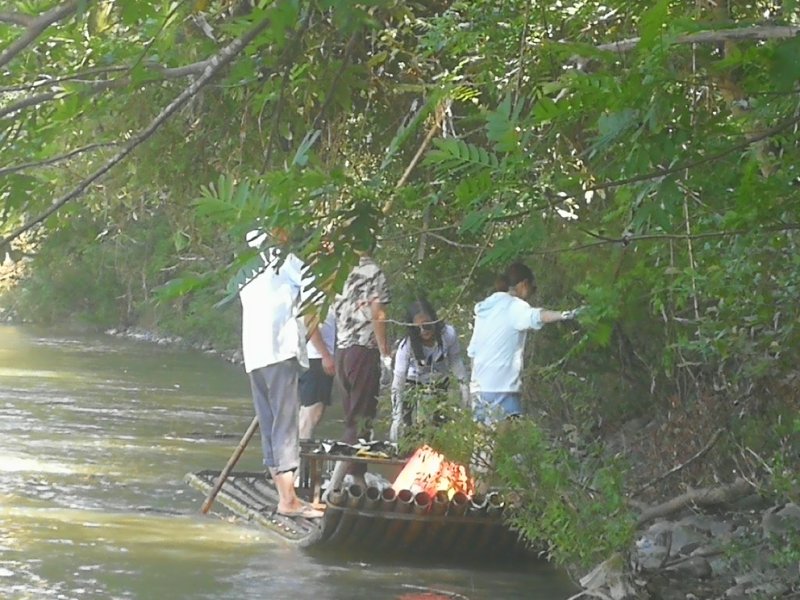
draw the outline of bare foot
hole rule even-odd
[[[324,512],[316,509],[308,505],[300,504],[294,508],[286,509],[278,508],[276,512],[280,515],[292,518],[299,517],[309,519],[320,518],[324,516]]]

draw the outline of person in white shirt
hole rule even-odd
[[[242,340],[244,365],[250,381],[254,406],[259,422],[264,464],[269,470],[279,496],[277,510],[279,514],[292,517],[319,518],[324,514],[297,498],[294,486],[294,473],[299,465],[298,417],[299,413],[298,380],[300,369],[307,367],[306,344],[306,331],[300,312],[304,297],[303,292],[310,289],[311,280],[303,262],[293,254],[282,255],[277,248],[265,248],[267,233],[256,230],[248,233],[246,239],[251,247],[264,249],[260,254],[263,264],[238,290],[242,308]]]
[[[442,392],[448,390],[451,374],[458,380],[462,397],[462,403],[465,407],[469,404],[468,375],[462,359],[460,345],[455,328],[439,319],[435,311],[426,299],[419,298],[410,305],[407,314],[408,334],[399,344],[395,357],[391,391],[392,401],[392,417],[389,438],[393,441],[398,441],[404,430],[414,424],[415,416],[420,420],[419,407],[407,399],[406,388],[410,385],[419,390],[428,393]]]
[[[336,332],[335,313],[331,308],[327,313],[326,317],[317,327],[318,335],[311,337],[307,345],[307,351],[309,362],[309,369],[302,374],[299,379],[300,410],[299,421],[299,433],[300,439],[312,439],[314,430],[323,417],[326,407],[330,406],[332,389],[335,372],[334,356],[335,352]]]
[[[521,398],[521,377],[524,349],[528,331],[541,329],[543,325],[574,318],[578,314],[578,309],[562,312],[533,307],[527,302],[536,290],[534,274],[526,265],[517,262],[510,265],[498,284],[498,291],[476,305],[474,310],[475,320],[473,334],[466,353],[472,359],[472,375],[470,385],[472,395],[474,419],[488,425],[523,414]]]

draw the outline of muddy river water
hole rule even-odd
[[[318,559],[226,514],[222,508],[211,517],[197,514],[202,497],[184,482],[185,473],[208,468],[222,468],[254,414],[243,369],[208,354],[99,335],[57,333],[26,326],[0,325],[0,599],[77,599],[362,599],[443,600],[447,598],[557,600],[567,598],[575,591],[569,581],[550,565],[533,563],[486,567],[388,562],[364,563],[343,557]],[[259,444],[253,442],[240,462],[240,468],[260,470]],[[321,435],[336,436],[342,426],[335,406],[324,422]]]

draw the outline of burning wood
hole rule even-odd
[[[448,460],[440,453],[426,445],[416,450],[394,482],[392,487],[397,491],[405,489],[414,493],[425,492],[431,497],[435,496],[437,492],[442,491],[446,492],[449,500],[458,492],[471,496],[474,492],[474,481],[467,474],[464,466]]]

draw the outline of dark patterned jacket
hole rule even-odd
[[[337,329],[337,348],[346,348],[358,345],[370,348],[377,348],[377,342],[372,323],[371,302],[376,301],[386,304],[390,303],[391,297],[385,275],[377,264],[370,257],[362,256],[358,264],[349,274],[340,297],[334,305]]]

